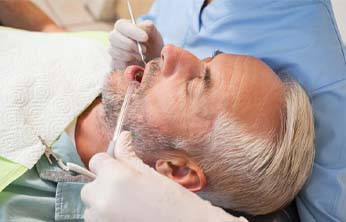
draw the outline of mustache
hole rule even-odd
[[[144,95],[154,84],[155,83],[159,73],[160,73],[161,69],[161,63],[160,58],[156,58],[158,59],[155,59],[150,62],[148,71],[146,72],[145,73],[142,79],[141,86],[137,92],[135,93],[138,95]]]
[[[159,58],[155,58],[157,59],[153,59],[150,64],[151,64],[150,69],[161,69],[161,59]]]

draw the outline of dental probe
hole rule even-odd
[[[127,4],[129,12],[131,18],[131,22],[134,24],[136,24],[136,23],[133,12],[132,7],[130,1],[131,0],[127,0]],[[146,64],[146,63],[144,59],[144,56],[142,47],[138,41],[136,41],[139,53],[141,57],[141,59],[144,64],[145,66]]]
[[[114,150],[116,146],[117,140],[121,132],[126,114],[127,108],[134,90],[138,84],[138,82],[134,80],[129,85],[127,89],[117,121],[117,122],[113,137],[111,141],[108,146],[107,153],[113,157],[114,157]],[[55,159],[59,167],[63,169],[65,171],[72,171],[78,173],[87,177],[91,179],[95,179],[95,174],[94,174],[88,170],[76,164],[72,163],[69,162],[65,164],[61,158],[53,152],[50,146],[45,142],[41,136],[37,136],[40,141],[45,147],[45,154],[50,164],[52,165],[53,163],[51,158]]]
[[[127,90],[123,103],[121,108],[120,113],[118,117],[116,126],[113,137],[108,147],[107,152],[109,155],[114,156],[114,148],[115,150],[117,140],[121,132],[126,114],[127,109],[132,95],[138,83],[137,81],[132,81],[128,87]]]
[[[125,97],[118,117],[116,126],[113,137],[111,141],[108,146],[107,153],[113,157],[114,157],[114,150],[116,146],[117,140],[120,134],[123,127],[124,120],[126,116],[126,112],[132,95],[138,83],[137,81],[132,81],[129,85],[127,89]],[[95,179],[96,178],[95,174],[80,166],[76,164],[68,162],[65,166],[66,166],[66,171],[72,171],[80,174],[86,176],[91,179]]]

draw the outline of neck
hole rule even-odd
[[[103,124],[103,107],[101,103],[100,99],[96,99],[88,108],[88,109],[81,114],[78,118],[75,131],[75,136],[76,148],[79,155],[81,159],[85,166],[88,166],[89,161],[94,154],[101,152],[105,152],[109,143],[110,139],[107,135],[106,128]]]

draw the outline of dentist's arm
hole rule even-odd
[[[0,23],[5,26],[33,31],[52,32],[61,32],[66,31],[60,27],[32,2],[28,1],[0,0]]]
[[[243,222],[248,221],[242,217],[238,218],[228,214],[220,208],[212,206],[208,201],[203,200],[193,193],[178,184],[159,174],[136,157],[129,147],[130,134],[126,132],[121,134],[122,145],[117,147],[116,160],[105,153],[101,153],[94,156],[90,162],[90,168],[97,176],[94,181],[84,186],[81,192],[81,197],[87,208],[84,216],[86,221],[125,222],[129,221],[133,222],[138,221],[165,221],[169,222],[184,221],[188,222],[192,221],[207,222],[211,221],[216,222]]]

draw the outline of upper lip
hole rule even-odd
[[[155,59],[147,63],[145,67],[144,68],[140,66],[136,65],[132,65],[127,67],[124,72],[125,76],[131,81],[137,81],[141,83],[144,81],[142,80],[148,76],[145,75],[149,74],[150,70],[151,67],[156,64],[157,65],[160,67],[161,67],[160,61],[159,57],[158,59]]]

